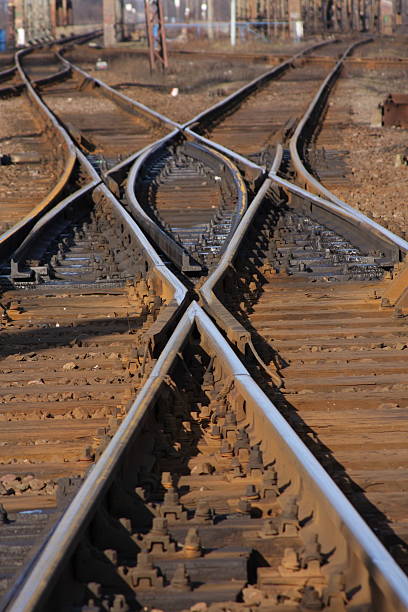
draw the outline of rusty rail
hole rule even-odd
[[[325,550],[334,550],[341,570],[348,577],[358,577],[362,585],[362,604],[373,610],[406,610],[408,606],[408,579],[271,402],[256,384],[234,352],[199,305],[192,302],[159,358],[157,363],[122,424],[49,539],[40,550],[10,595],[5,610],[44,610],[50,592],[72,556],[81,537],[123,462],[128,445],[140,433],[146,416],[153,410],[162,384],[183,345],[188,341],[193,328],[197,328],[206,347],[215,357],[218,376],[233,382],[246,407],[247,419],[256,435],[262,442],[261,449],[268,457],[275,457],[282,482],[290,482],[299,499],[299,504],[304,514],[319,518],[319,528],[323,529]],[[399,257],[407,251],[408,244],[358,213],[343,203],[325,200],[278,177],[283,150],[279,146],[272,168],[252,202],[224,252],[219,267],[200,288],[200,296],[206,309],[227,332],[228,338],[243,351],[251,336],[228,312],[217,297],[216,291],[230,269],[265,196],[274,183],[320,209],[349,222],[355,229],[374,233],[381,243],[386,242]],[[95,188],[96,195],[108,199],[113,209],[144,250],[148,261],[174,302],[169,304],[171,310],[170,321],[174,324],[187,297],[187,290],[166,267],[137,226],[97,175],[93,174],[93,182],[80,191],[86,192]],[[37,233],[46,229],[46,224],[74,203],[82,194],[77,193],[62,202],[37,223],[16,256],[24,256],[24,250]],[[128,177],[128,197],[136,200],[133,188],[137,173],[144,162],[162,142],[131,157],[136,160]],[[67,137],[71,149],[82,163],[88,163]],[[130,158],[116,167],[116,173],[130,164]],[[149,222],[149,233],[154,229]],[[164,337],[170,333],[167,327]]]
[[[45,126],[45,129],[51,132],[58,142],[58,146],[64,149],[66,153],[66,160],[64,170],[57,183],[46,197],[15,225],[0,236],[0,252],[3,256],[15,249],[27,233],[42,215],[48,211],[57,201],[69,181],[77,161],[77,154],[74,146],[68,135],[39,97],[22,67],[20,59],[27,54],[32,52],[33,48],[29,48],[18,51],[15,56],[16,69],[19,74],[24,88],[35,113],[39,113]]]
[[[195,262],[185,248],[177,243],[174,239],[158,226],[146,212],[138,200],[135,187],[145,164],[162,148],[170,143],[171,139],[167,141],[161,141],[148,150],[143,154],[138,156],[127,177],[126,190],[127,199],[133,214],[141,225],[154,241],[179,269],[185,272],[200,272],[202,269],[201,265]],[[240,219],[246,208],[247,202],[246,188],[238,170],[226,157],[215,151],[201,145],[196,145],[192,143],[187,143],[193,155],[206,160],[207,165],[212,165],[216,168],[217,172],[228,176],[235,189],[238,196],[237,210],[230,235],[235,231]]]
[[[265,457],[276,457],[276,465],[281,482],[290,482],[291,493],[296,492],[302,514],[319,518],[319,536],[326,550],[334,550],[337,559],[336,571],[342,572],[346,580],[360,581],[361,587],[359,594],[360,602],[374,611],[403,611],[408,605],[408,580],[358,514],[270,401],[255,383],[245,368],[200,307],[195,302],[189,307],[157,362],[146,384],[133,404],[126,418],[62,518],[25,577],[15,590],[5,609],[9,611],[47,609],[47,599],[74,553],[86,528],[103,500],[120,467],[125,460],[127,447],[141,431],[146,418],[153,409],[161,386],[182,346],[187,342],[193,326],[196,326],[206,348],[216,359],[217,376],[232,382],[245,407],[246,417],[256,438],[261,439],[261,449]]]
[[[336,41],[330,40],[317,43],[292,56],[287,60],[256,78],[224,99],[199,114],[184,124],[183,128],[190,128],[196,132],[196,127],[200,129],[214,118],[226,113],[232,109],[255,91],[256,91],[269,81],[277,77],[290,68],[293,62],[301,58],[316,49],[326,45],[331,44]]]

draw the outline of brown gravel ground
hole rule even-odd
[[[328,184],[329,188],[339,197],[402,236],[408,235],[408,165],[396,166],[396,156],[408,154],[408,129],[381,127],[379,106],[390,92],[397,93],[408,93],[407,76],[404,71],[365,71],[348,70],[347,76],[341,78],[332,96],[325,124],[330,120],[343,119],[342,128],[336,130],[336,149],[348,151],[347,162],[346,183],[336,186]],[[318,147],[326,133],[324,129],[317,142]]]
[[[291,55],[297,53],[301,50],[322,39],[323,38],[317,36],[297,42],[286,39],[280,39],[269,41],[259,39],[243,41],[237,40],[236,52],[243,53],[250,53],[289,54]],[[231,47],[228,39],[221,39],[215,40],[211,43],[204,39],[200,40],[189,40],[188,43],[173,41],[169,44],[170,52],[172,50],[199,51],[216,51],[222,53],[231,53],[232,56],[235,52]]]
[[[176,121],[183,123],[266,71],[272,67],[264,63],[251,64],[231,58],[221,62],[217,60],[196,60],[189,58],[175,58],[170,60],[170,67],[166,75],[156,72],[151,76],[147,59],[126,54],[122,57],[110,57],[108,69],[100,72],[95,70],[95,56],[90,62],[83,50],[79,49],[66,56],[88,72],[112,86],[120,85],[120,90],[131,98],[144,104]],[[179,93],[175,98],[171,94],[172,88],[179,88]],[[103,50],[98,53],[104,58]]]
[[[0,156],[26,152],[38,151],[41,158],[41,163],[25,163],[6,165],[0,165],[0,233],[6,230],[23,217],[49,193],[57,181],[64,167],[64,160],[59,151],[51,151],[49,142],[44,138],[43,129],[34,117],[34,112],[24,97],[20,96],[0,101]]]

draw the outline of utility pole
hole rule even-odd
[[[150,68],[152,72],[156,66],[160,66],[164,70],[168,68],[168,59],[163,10],[162,0],[145,0],[146,29],[149,51]]]
[[[207,21],[208,33],[208,37],[211,41],[214,37],[214,9],[213,0],[207,0]]]
[[[269,41],[271,38],[271,19],[270,0],[266,0],[266,10],[267,30],[267,37]]]
[[[104,47],[114,47],[117,41],[116,32],[117,15],[116,4],[116,0],[103,0],[103,20],[104,42]]]
[[[236,46],[236,0],[231,0],[230,9],[231,13],[230,20],[230,36],[231,46],[234,47]]]

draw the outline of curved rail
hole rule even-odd
[[[154,408],[162,384],[179,352],[188,339],[193,327],[196,326],[206,350],[215,357],[217,376],[232,382],[236,390],[237,400],[245,406],[246,419],[255,438],[261,440],[261,449],[265,457],[274,457],[281,482],[289,482],[290,492],[296,494],[302,515],[319,517],[319,539],[326,550],[334,551],[333,565],[350,584],[359,584],[359,605],[368,606],[374,611],[404,611],[408,605],[408,580],[374,535],[317,461],[254,381],[207,316],[197,304],[193,302],[188,309],[156,364],[149,378],[114,437],[84,483],[43,549],[39,551],[37,560],[4,609],[10,612],[20,610],[47,610],[47,600],[58,579],[72,557],[85,530],[105,496],[119,469],[125,460],[127,448],[142,429],[147,416]]]
[[[208,277],[199,290],[200,297],[205,308],[216,321],[225,331],[230,341],[244,354],[246,346],[251,344],[251,335],[231,314],[216,295],[216,288],[228,274],[230,269],[234,267],[234,261],[240,248],[265,196],[272,184],[272,179],[267,177],[249,206],[236,232],[232,237],[221,258],[217,267]],[[278,171],[282,161],[283,151],[282,146],[278,145],[272,168],[274,172]]]
[[[22,85],[26,90],[29,101],[35,108],[35,113],[39,112],[46,129],[50,131],[56,138],[58,142],[58,146],[65,150],[66,159],[64,170],[57,183],[45,198],[32,209],[27,215],[11,228],[5,232],[0,237],[0,254],[3,256],[16,248],[19,243],[28,231],[32,228],[35,223],[58,199],[67,185],[71,176],[77,161],[77,156],[75,148],[71,140],[66,132],[58,123],[55,118],[49,110],[43,103],[34,89],[21,64],[21,58],[32,51],[32,48],[20,50],[15,55],[16,67],[22,81]]]
[[[299,181],[305,189],[302,193],[302,198],[309,191],[308,198],[313,199],[313,194],[318,194],[322,198],[314,201],[335,211],[336,209],[328,203],[332,202],[339,213],[341,209],[348,213],[348,217],[353,225],[355,225],[365,232],[371,232],[382,240],[385,244],[397,246],[400,252],[400,260],[403,260],[408,250],[408,242],[380,225],[339,198],[323,185],[307,170],[301,156],[301,150],[310,136],[315,131],[318,120],[327,102],[332,87],[339,77],[345,61],[356,46],[370,42],[371,38],[350,45],[322,84],[298,125],[290,141],[290,150],[292,162]],[[294,186],[275,175],[273,179],[293,193],[297,193]],[[401,283],[401,290],[405,292],[405,286]]]
[[[128,445],[142,429],[146,416],[153,410],[162,384],[183,345],[188,341],[193,329],[197,328],[206,347],[214,356],[219,377],[233,382],[245,406],[247,420],[256,437],[262,441],[261,448],[265,455],[276,459],[280,478],[296,491],[303,515],[317,517],[323,530],[325,550],[333,550],[341,570],[347,578],[359,580],[362,585],[359,604],[373,610],[406,610],[408,606],[408,580],[365,523],[266,396],[255,383],[244,366],[200,307],[194,302],[187,310],[122,424],[49,539],[42,548],[10,595],[5,610],[44,610],[50,592],[68,560],[74,554],[76,546],[124,460]],[[268,190],[275,183],[332,215],[347,219],[353,228],[377,234],[380,242],[390,244],[391,252],[406,253],[408,245],[376,224],[366,224],[355,211],[318,197],[280,178],[277,173],[282,159],[282,148],[278,148],[272,168],[223,253],[219,267],[202,286],[200,293],[206,307],[221,326],[225,328],[226,314],[230,316],[228,335],[242,350],[248,342],[248,333],[226,310],[214,292],[234,263],[234,259]],[[62,202],[38,222],[15,256],[23,258],[25,250],[38,233],[46,230],[47,223],[76,203],[75,198],[96,187],[96,196],[108,199],[114,211],[144,250],[150,266],[174,298],[177,317],[187,297],[186,289],[171,273],[155,252],[138,227],[94,172],[92,184]],[[137,172],[145,161],[161,143],[138,155],[128,179],[128,198],[132,195]],[[76,147],[72,146],[81,163],[89,164]],[[175,313],[170,317],[174,325]]]
[[[320,207],[331,214],[336,215],[356,226],[357,233],[366,234],[373,231],[372,227],[361,226],[358,218],[354,217],[353,213],[340,208],[331,202],[312,194],[282,178],[277,175],[282,157],[282,148],[278,147],[273,166],[267,178],[249,207],[236,233],[232,239],[218,267],[208,278],[199,290],[200,299],[205,310],[226,334],[229,340],[237,347],[241,354],[247,354],[248,347],[252,352],[254,357],[266,371],[276,385],[280,386],[279,373],[275,370],[270,370],[266,364],[262,362],[253,346],[251,339],[251,333],[238,321],[222,303],[222,295],[229,291],[234,284],[237,272],[234,266],[234,260],[238,255],[241,247],[267,192],[275,185],[296,196],[310,203],[309,212],[315,211],[314,206]],[[392,566],[401,571],[387,551],[386,572],[388,585],[393,591],[397,584]],[[408,578],[403,574],[404,585],[398,583],[398,595],[401,599],[397,607],[401,605],[407,605],[408,593]],[[398,261],[400,250],[405,254],[406,248],[395,235],[394,246],[396,250],[394,261]],[[392,604],[389,608],[392,597],[389,592],[390,599],[385,599],[384,607],[378,609],[394,609]],[[359,539],[360,544],[364,546],[367,541],[365,536]],[[367,551],[367,566],[370,566],[369,557],[372,552]],[[361,534],[358,527],[354,533],[357,538]],[[371,532],[371,541],[376,540],[376,536]],[[379,237],[383,242],[384,238],[380,231]],[[365,522],[358,514],[360,522]],[[378,546],[382,549],[382,545],[377,541]],[[279,194],[275,194],[275,198],[279,199]],[[354,523],[346,523],[349,527]]]
[[[159,227],[156,223],[146,212],[138,200],[135,191],[135,187],[143,168],[151,157],[171,141],[165,142],[161,141],[139,156],[129,172],[126,185],[126,193],[128,202],[133,214],[145,230],[159,247],[182,272],[202,272],[202,264],[196,263],[186,249],[175,241],[172,237]],[[231,236],[246,208],[246,189],[242,179],[236,167],[225,157],[218,153],[200,145],[188,143],[189,149],[196,157],[204,159],[207,165],[215,165],[217,173],[228,174],[238,196],[236,215],[231,228],[230,234]]]
[[[79,162],[86,171],[90,177],[92,186],[100,182],[100,178],[90,163],[75,144],[65,128],[58,120],[55,115],[43,101],[32,85],[31,81],[25,73],[20,61],[23,56],[32,52],[41,44],[18,51],[15,56],[16,68],[22,80],[22,87],[26,88],[29,100],[35,107],[36,112],[39,112],[45,124],[46,128],[56,135],[59,140],[59,145],[67,151],[67,158],[64,171],[58,182],[44,200],[42,201],[15,225],[0,236],[0,252],[3,256],[8,255],[17,248],[23,238],[43,214],[47,212],[62,194],[68,183],[76,164]],[[177,125],[144,106],[132,101],[121,94],[119,94],[99,81],[95,80],[97,86],[112,93],[129,109],[142,111],[155,121],[165,122],[170,127]],[[80,70],[73,66],[59,54],[56,54],[64,65],[64,69],[50,76],[39,80],[36,84],[46,84],[62,78],[73,69]],[[60,42],[65,45],[72,41],[78,40],[85,41],[97,35],[97,33],[91,33],[86,35],[74,36]],[[92,78],[84,72],[84,78]]]
[[[367,39],[362,41],[358,41],[350,45],[336,64],[333,69],[327,76],[299,122],[293,135],[290,141],[290,151],[293,165],[305,188],[313,192],[319,193],[328,199],[334,201],[347,209],[354,211],[352,207],[338,199],[315,178],[310,173],[306,168],[301,158],[301,154],[300,150],[304,145],[309,133],[313,134],[315,130],[318,119],[326,104],[331,89],[338,78],[343,67],[346,57],[359,45],[368,43],[372,39]]]

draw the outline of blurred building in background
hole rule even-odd
[[[8,9],[7,0],[0,0],[0,52],[6,49],[8,33]]]
[[[268,39],[280,37],[300,38],[304,35],[354,31],[378,32],[385,34],[408,32],[408,0],[234,0],[236,8],[236,28],[237,40],[247,40],[255,37]],[[22,45],[31,40],[49,35],[58,36],[62,34],[79,33],[93,28],[101,28],[104,20],[110,23],[111,34],[109,44],[122,40],[145,40],[144,0],[0,0],[0,50],[7,40],[8,46]],[[193,38],[204,38],[229,37],[232,0],[163,0],[167,39],[184,41]]]
[[[0,45],[1,43],[1,31],[6,32],[7,46],[22,46],[30,41],[50,36],[59,36],[64,34],[79,33],[94,28],[101,28],[103,19],[102,0],[0,0]]]

